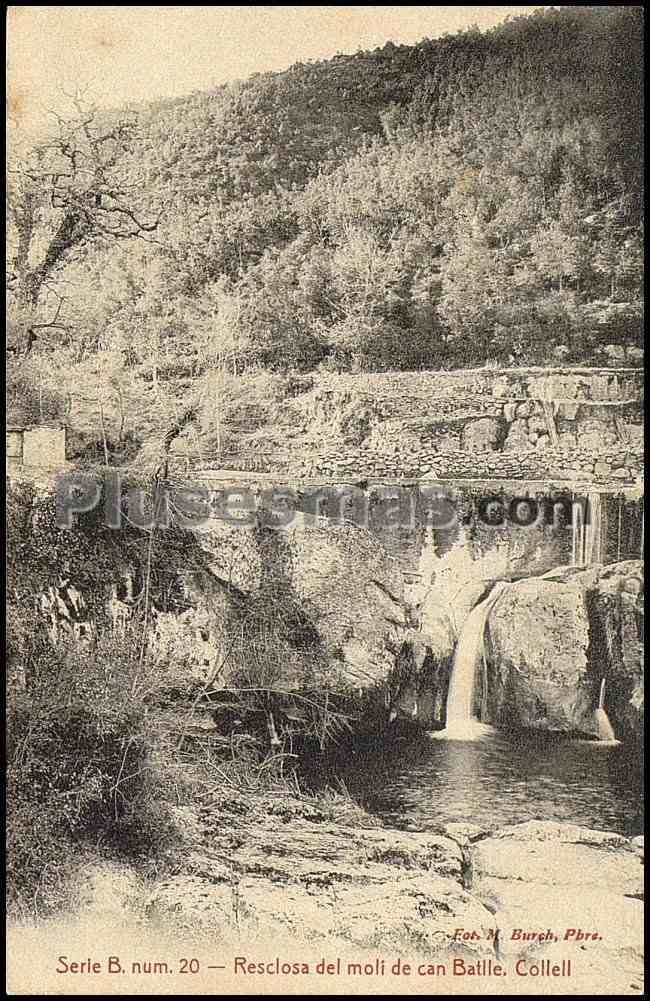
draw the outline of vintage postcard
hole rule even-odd
[[[8,7],[6,449],[7,601],[7,988],[10,995],[643,995],[643,175],[643,6],[20,6]]]

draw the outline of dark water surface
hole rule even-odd
[[[427,734],[355,755],[343,772],[347,788],[371,812],[381,816],[390,826],[440,832],[447,823],[469,823],[492,829],[533,819],[556,820],[634,836],[642,832],[642,784],[638,754],[623,746],[559,738],[549,734],[512,734],[496,732],[476,741],[441,740]]]

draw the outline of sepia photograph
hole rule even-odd
[[[11,995],[644,995],[644,278],[644,6],[8,6],[6,14],[6,829],[7,993]]]

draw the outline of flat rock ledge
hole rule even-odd
[[[498,831],[473,846],[470,881],[472,895],[493,912],[498,931],[497,949],[500,955],[514,957],[530,954],[554,960],[573,958],[575,968],[593,977],[596,982],[603,977],[618,984],[622,993],[638,993],[642,986],[643,956],[643,838],[628,839],[612,832],[595,831],[572,824],[532,821]],[[541,937],[524,939],[524,932],[541,932]]]
[[[192,846],[183,870],[156,883],[146,899],[147,919],[175,927],[271,942],[279,939],[349,950],[370,949],[445,962],[458,955],[473,963],[487,957],[513,968],[520,958],[527,962],[572,960],[573,982],[527,981],[498,985],[498,993],[572,993],[582,986],[590,993],[639,995],[643,988],[643,840],[556,822],[534,821],[487,833],[470,825],[450,825],[445,835],[406,832],[380,827],[363,828],[292,815],[268,815],[253,822],[233,815],[233,825],[210,827],[208,810],[192,835]],[[476,934],[459,939],[457,928]]]

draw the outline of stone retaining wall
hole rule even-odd
[[[622,485],[631,484],[641,477],[643,468],[643,451],[617,450],[599,453],[583,450],[549,449],[545,451],[504,452],[439,451],[432,447],[416,449],[411,448],[391,455],[360,449],[343,452],[339,449],[323,451],[315,458],[306,460],[291,470],[297,477],[352,480],[365,479],[401,479],[424,478],[460,480],[465,479],[550,480],[591,482],[604,485],[614,481]]]
[[[449,372],[384,373],[365,375],[325,375],[315,378],[309,390],[286,402],[278,415],[278,426],[287,430],[285,449],[219,458],[221,468],[288,474],[297,478],[353,479],[388,477],[392,479],[427,477],[455,479],[469,478],[582,480],[599,484],[632,484],[641,476],[643,451],[643,371],[629,369],[484,369]]]

